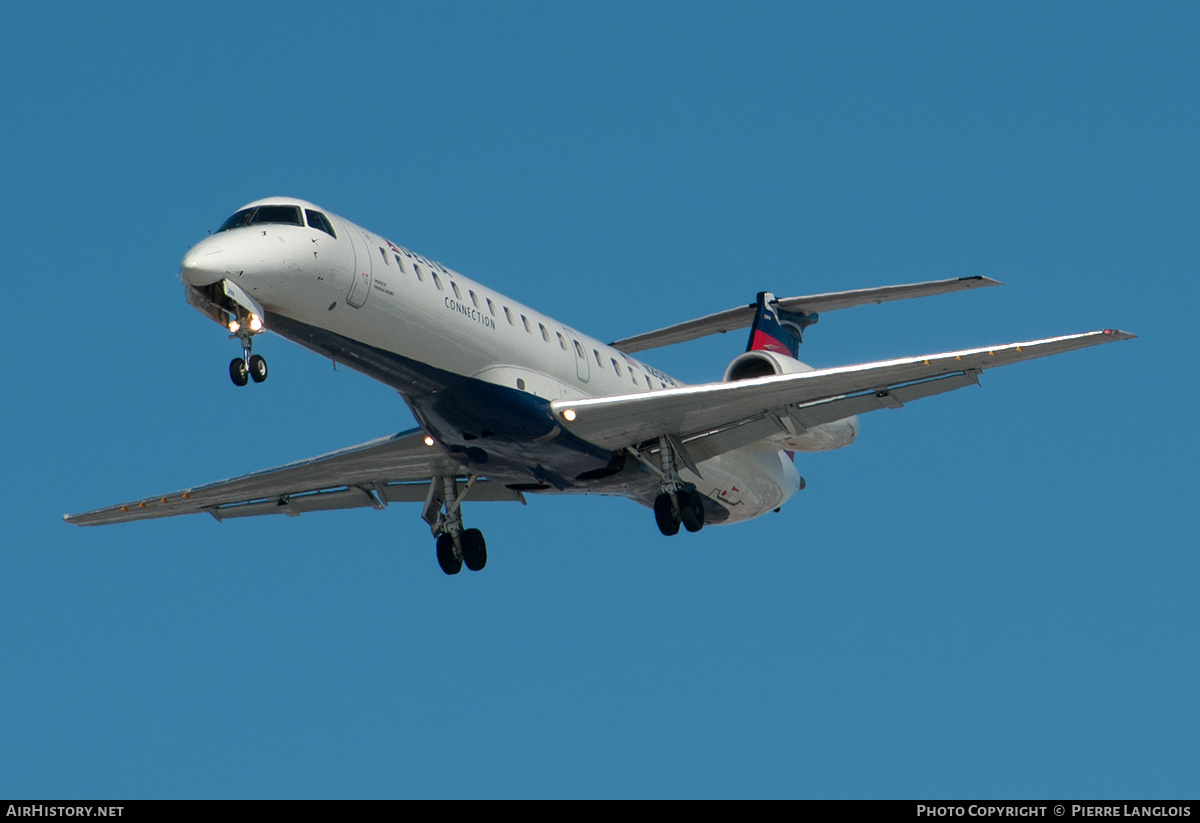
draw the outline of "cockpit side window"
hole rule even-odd
[[[223,223],[218,232],[246,226],[262,224],[280,224],[300,226],[304,225],[300,207],[285,205],[265,205],[245,209],[238,212]]]
[[[219,232],[250,225],[257,208],[250,208],[239,211],[225,221],[216,231]]]
[[[318,229],[327,233],[336,239],[336,234],[328,218],[321,212],[310,209],[304,210],[308,220],[308,225],[312,228]]]

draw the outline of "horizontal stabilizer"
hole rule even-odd
[[[812,295],[777,299],[771,305],[786,312],[810,314],[858,306],[933,295],[1003,284],[988,277],[977,276]],[[756,313],[756,304],[751,304],[610,343],[614,348],[627,353],[631,353],[687,341],[709,335],[747,328],[752,324]]]

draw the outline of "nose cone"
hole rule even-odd
[[[194,287],[203,287],[216,282],[226,277],[228,268],[225,261],[227,255],[220,239],[216,237],[209,237],[192,247],[183,258],[180,269],[180,274],[184,281]]]

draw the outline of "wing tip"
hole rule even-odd
[[[1003,286],[1004,283],[989,277],[976,275],[957,278],[961,282],[968,288],[972,288],[998,286]]]

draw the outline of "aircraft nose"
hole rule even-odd
[[[226,255],[222,244],[209,237],[194,246],[187,252],[181,263],[180,274],[184,281],[194,287],[204,287],[225,278],[227,274]]]

